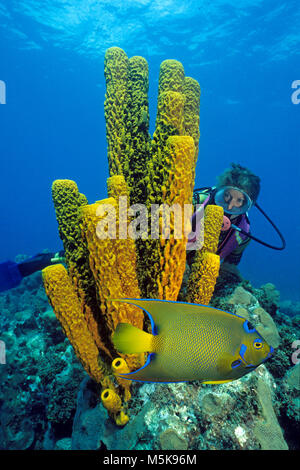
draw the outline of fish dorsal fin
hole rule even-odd
[[[129,303],[137,306],[141,308],[146,312],[150,319],[153,334],[158,334],[160,330],[164,328],[164,325],[168,324],[170,320],[175,321],[179,315],[206,313],[212,313],[212,310],[217,310],[212,307],[205,306],[198,304],[194,304],[186,302],[182,302],[153,299],[134,299],[130,298],[126,299],[111,299],[114,301]]]
[[[118,301],[124,303],[129,303],[133,305],[137,306],[143,309],[149,318],[151,323],[152,333],[156,335],[163,326],[164,323],[166,322],[170,315],[174,315],[168,307],[168,301],[165,301],[153,299],[134,299],[130,298],[126,299],[113,299],[114,301]]]

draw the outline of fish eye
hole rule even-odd
[[[263,345],[263,342],[259,339],[255,339],[253,343],[254,348],[257,349],[261,349]]]

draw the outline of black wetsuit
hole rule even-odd
[[[54,264],[52,260],[55,257],[56,253],[39,253],[33,257],[26,260],[18,264],[18,268],[22,277],[25,277],[30,275],[37,271],[41,270],[50,265]],[[59,253],[59,257],[64,257],[65,253],[62,249]]]

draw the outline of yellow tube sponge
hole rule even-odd
[[[199,127],[200,121],[199,109],[200,107],[200,96],[201,92],[199,83],[194,79],[190,77],[186,77],[184,83],[183,93],[185,97],[184,114],[184,120],[185,134],[193,137],[195,145],[195,151],[194,170],[195,170],[197,161],[200,133]]]
[[[112,238],[106,237],[102,230],[107,225],[115,226],[116,234],[118,231],[118,204],[114,198],[110,198],[97,203],[86,206],[82,209],[82,219],[83,229],[89,250],[89,255],[90,263],[96,283],[100,301],[102,313],[107,316],[106,320],[111,331],[114,331],[119,321],[128,321],[141,329],[143,322],[143,316],[139,308],[129,305],[121,305],[107,300],[122,297],[140,298],[140,293],[136,273],[136,256],[134,242],[131,238],[120,239],[118,236]]]
[[[172,91],[168,91],[160,94],[158,98],[158,104],[156,126],[151,145],[151,159],[149,163],[147,178],[146,178],[148,190],[148,204],[155,203],[161,203],[162,201],[161,187],[164,182],[163,177],[165,173],[165,160],[166,156],[165,149],[166,142],[169,137],[173,135],[182,135],[184,128],[184,96],[180,93]]]
[[[101,331],[105,326],[102,327],[100,320],[101,314],[97,300],[96,287],[92,272],[90,268],[88,257],[88,250],[81,231],[81,208],[87,205],[87,200],[83,194],[79,193],[78,188],[75,182],[70,180],[55,180],[52,185],[52,194],[59,230],[59,234],[64,246],[67,267],[70,279],[80,300],[85,317],[98,347],[104,350],[106,354],[110,355],[109,349],[106,348],[101,339],[102,334]]]
[[[78,192],[78,188],[75,182],[70,180],[55,180],[52,185],[52,196],[56,214],[59,230],[59,234],[64,246],[66,261],[71,279],[73,276],[80,278],[79,283],[83,285],[88,276],[87,272],[89,268],[87,263],[82,263],[86,256],[87,252],[86,248],[82,240],[81,233],[79,225],[80,209],[84,204],[84,196]]]
[[[102,314],[102,321],[112,334],[119,322],[128,322],[139,328],[143,328],[143,323],[144,317],[141,309],[130,304],[121,304],[117,302],[110,301],[110,299],[123,298],[141,298],[136,272],[136,255],[134,241],[130,238],[121,239],[117,234],[119,230],[119,221],[118,216],[119,208],[115,198],[110,198],[91,205],[84,206],[82,209],[82,225],[83,231],[89,251],[89,259],[94,278],[96,283],[100,307]],[[129,367],[134,368],[141,366],[141,357],[137,355],[126,356]],[[111,239],[105,230],[106,225],[111,227],[114,233]]]
[[[129,140],[126,143],[128,157],[124,173],[130,194],[130,204],[145,203],[147,195],[145,177],[147,170],[147,166],[149,159],[150,144],[149,121],[148,88],[149,88],[148,67],[147,61],[143,57],[135,56],[129,59],[129,80],[128,89],[130,98],[129,102],[127,123],[128,129],[127,135]]]
[[[224,211],[222,207],[215,205],[207,205],[205,209],[204,218],[204,244],[201,250],[212,253],[216,253],[218,246],[220,233],[222,228]]]
[[[198,149],[200,88],[195,80],[185,77],[182,64],[174,60],[165,61],[161,64],[159,80],[156,125],[152,140],[149,131],[148,78],[148,64],[144,58],[137,56],[130,58],[119,47],[112,47],[105,52],[105,66],[106,92],[104,104],[108,149],[109,177],[107,181],[108,198],[89,204],[74,182],[69,180],[58,180],[53,183],[52,192],[60,236],[63,242],[66,255],[67,270],[62,266],[56,265],[43,271],[45,288],[50,302],[77,354],[88,373],[105,389],[100,397],[118,425],[124,425],[129,419],[121,403],[130,399],[129,382],[123,383],[116,373],[118,367],[127,367],[128,371],[142,367],[145,359],[145,354],[119,355],[111,341],[111,335],[119,322],[126,322],[142,329],[147,322],[141,309],[131,304],[120,303],[110,299],[151,297],[176,300],[182,280],[186,255],[185,246],[188,233],[185,229],[184,205],[192,203],[192,193]],[[171,210],[170,219],[170,237],[164,237],[162,218],[158,213],[158,236],[150,237],[157,214],[152,215],[152,204],[169,206]],[[202,278],[209,272],[212,279],[217,265],[209,252],[214,250],[215,242],[208,226],[207,238],[201,260],[204,272]],[[178,224],[171,207],[180,207],[182,218]],[[142,214],[144,209],[148,216],[146,226],[140,216],[134,218],[139,210]],[[194,285],[206,295],[206,291],[195,278]],[[216,223],[207,211],[207,223]],[[209,285],[214,285],[211,278]]]
[[[116,377],[117,382],[124,388],[125,396],[125,400],[128,401],[131,397],[130,390],[130,386],[132,381],[127,379],[123,379],[117,374],[127,374],[131,371],[130,370],[126,362],[122,357],[117,357],[112,363],[112,370]]]
[[[167,141],[167,152],[166,163],[168,179],[164,178],[166,182],[163,189],[163,201],[170,205],[176,203],[180,204],[183,209],[184,204],[192,204],[193,189],[191,185],[192,176],[192,172],[194,168],[194,162],[195,146],[193,138],[188,136],[170,136]]]
[[[186,256],[186,246],[188,234],[188,227],[190,227],[190,219],[186,220],[185,213],[185,206],[192,203],[192,175],[194,167],[194,161],[195,145],[192,137],[184,136],[171,136],[167,142],[167,148],[168,156],[166,160],[167,165],[172,169],[169,172],[169,178],[164,187],[163,192],[163,199],[168,206],[175,209],[170,214],[170,232],[168,238],[160,238],[160,268],[157,274],[158,298],[162,298],[170,300],[176,300],[180,289],[185,268]]]
[[[123,175],[128,189],[130,204],[137,203],[146,204],[149,216],[152,204],[168,204],[167,196],[168,186],[175,174],[174,166],[170,165],[167,142],[170,136],[190,136],[194,141],[194,151],[192,161],[192,171],[188,165],[189,183],[184,179],[183,189],[189,195],[194,183],[195,167],[197,158],[199,135],[199,120],[200,88],[197,81],[185,76],[182,64],[175,60],[165,60],[160,67],[156,123],[152,141],[149,134],[148,77],[148,64],[143,57],[133,57],[129,59],[121,49],[113,47],[107,50],[105,57],[105,74],[107,87],[105,105],[105,114],[107,125],[108,155],[110,175]],[[177,285],[183,269],[177,269],[176,287],[167,287],[171,279],[168,274],[175,271],[178,253],[183,251],[181,247],[173,260],[171,251],[166,266],[162,265],[162,254],[159,241],[150,238],[151,219],[146,232],[135,241],[137,253],[137,275],[142,297],[165,297],[171,295],[173,299],[178,289]],[[168,254],[168,249],[162,240],[163,249]],[[174,194],[180,187],[173,184]],[[109,189],[109,196],[117,197]],[[177,242],[177,248],[185,244]]]
[[[187,124],[189,131],[194,134],[190,137],[183,135],[185,131],[185,118],[189,122],[195,117],[197,106],[199,115],[200,93],[200,86],[186,84],[186,93],[190,98],[194,89],[196,94],[192,104],[186,105],[184,70],[181,64],[176,61],[166,61],[161,64],[160,73],[158,103],[156,125],[151,145],[151,156],[146,177],[148,197],[147,204],[149,213],[152,204],[180,204],[183,210],[183,204],[192,203],[192,189],[194,185],[194,180],[196,160],[195,154],[196,150],[193,138],[197,138],[196,127],[192,128]],[[177,240],[171,251],[172,237],[167,245],[160,235],[160,240],[152,239],[149,233],[148,240],[137,240],[138,258],[138,275],[140,288],[144,297],[164,298],[170,300],[176,300],[182,280],[185,264],[185,247],[186,239]],[[172,150],[171,142],[176,143],[176,152]]]
[[[117,200],[120,196],[124,196],[129,197],[128,188],[125,180],[123,175],[115,175],[113,176],[108,178],[107,181],[107,188],[109,197],[113,198]]]
[[[195,258],[192,267],[188,282],[187,297],[187,301],[195,303],[199,303],[203,305],[208,305],[212,296],[217,278],[219,274],[220,262],[220,257],[215,254],[217,250],[221,228],[223,221],[223,210],[220,206],[208,205],[205,210],[204,221],[204,244],[201,250],[196,251]]]
[[[104,406],[109,412],[110,413],[115,414],[121,411],[122,402],[118,394],[113,390],[109,388],[102,390],[101,397],[101,399]]]
[[[164,159],[165,163],[161,170],[162,175],[161,198],[164,204],[160,204],[158,217],[159,223],[155,224],[159,227],[160,236],[155,239],[152,232],[152,237],[140,242],[140,254],[138,258],[138,275],[141,288],[146,297],[176,300],[179,292],[185,267],[186,253],[186,247],[188,232],[186,224],[190,227],[189,219],[185,218],[185,205],[192,204],[192,189],[195,147],[193,138],[188,136],[170,136],[167,141],[164,150],[165,155]],[[153,223],[154,213],[152,213],[151,223]],[[168,217],[164,219],[162,212]],[[140,255],[144,250],[144,256]]]
[[[104,107],[106,124],[106,130],[108,145],[108,159],[110,176],[117,174],[123,174],[123,164],[126,159],[126,121],[128,109],[128,82],[129,78],[128,65],[128,58],[125,52],[116,46],[107,50],[105,55],[104,72],[106,80],[106,91]]]
[[[183,89],[185,75],[183,65],[179,61],[172,59],[167,59],[161,63],[160,67],[159,82],[159,86],[158,93],[160,94],[166,91],[170,91],[170,90],[182,93]]]
[[[159,175],[161,168],[164,164],[163,157],[163,150],[167,140],[172,135],[184,135],[184,111],[185,97],[183,93],[184,83],[184,69],[181,63],[175,60],[164,60],[160,66],[157,108],[157,112],[154,135],[151,144],[151,156],[152,166],[149,170]],[[157,192],[158,196],[160,195],[159,188],[152,188],[152,192]]]
[[[149,122],[148,89],[149,85],[148,72],[148,64],[144,58],[135,55],[130,60],[122,49],[115,47],[106,50],[105,59],[106,94],[105,105],[106,131],[108,144],[108,155],[110,175],[124,175],[128,188],[131,203],[142,203],[146,198],[146,194],[144,177],[149,157],[150,135],[148,130]]]
[[[199,251],[196,256],[196,258],[192,266],[192,270],[188,282],[187,301],[190,302],[204,305],[208,305],[212,296],[217,278],[219,273],[220,263],[220,257],[213,253]]]
[[[114,360],[112,363],[112,369],[115,374],[126,374],[130,372],[130,370],[126,362],[122,357],[119,357],[115,359]],[[126,382],[130,382],[132,381],[128,381]],[[120,380],[122,380],[121,378]]]
[[[102,382],[108,374],[107,368],[99,356],[99,352],[92,335],[89,330],[82,311],[80,302],[66,270],[63,265],[58,264],[52,266],[46,267],[42,272],[45,289],[48,297],[57,317],[61,324],[65,333],[72,345],[78,358],[79,358],[83,366],[90,376],[97,382]]]
[[[126,425],[129,420],[129,417],[125,414],[123,410],[121,410],[119,414],[115,417],[116,424],[119,426],[123,426]]]
[[[143,314],[139,308],[128,305],[118,309],[119,305],[108,301],[110,297],[116,298],[123,297],[140,297],[134,266],[135,253],[133,240],[109,240],[111,244],[106,252],[105,246],[99,263],[97,257],[97,242],[100,246],[102,241],[97,238],[97,216],[94,220],[94,224],[88,225],[91,220],[87,215],[94,213],[100,203],[91,206],[87,204],[76,204],[77,199],[82,199],[76,185],[71,182],[59,181],[54,186],[56,209],[60,227],[66,247],[71,250],[73,241],[73,250],[81,249],[85,251],[86,258],[84,262],[90,271],[89,275],[94,289],[94,300],[93,309],[89,308],[87,292],[86,271],[76,264],[77,258],[71,253],[71,276],[62,265],[46,268],[43,273],[45,290],[57,316],[76,353],[86,370],[93,379],[105,386],[112,387],[113,372],[111,368],[111,360],[116,353],[111,342],[111,334],[119,321],[127,321],[143,328]],[[122,176],[116,175],[108,179],[109,191],[113,194],[127,194],[127,186]],[[129,355],[128,364],[133,368],[138,368],[144,364],[142,355]],[[124,413],[119,412],[113,416],[121,426],[129,419]],[[127,402],[130,397],[129,384],[120,390],[120,401],[122,402],[121,395]],[[61,192],[73,196],[63,199],[75,203],[68,205],[68,203],[63,204],[59,196]],[[97,278],[98,268],[101,261],[104,268],[105,276]],[[111,207],[119,208],[114,197],[102,202],[109,202]],[[68,226],[68,214],[74,216],[70,218],[71,227]],[[108,295],[113,285],[112,296]]]
[[[117,425],[124,426],[129,421],[129,417],[125,414],[122,408],[122,402],[118,394],[111,388],[107,388],[102,391],[101,396],[101,400],[103,405],[107,410],[109,414],[113,417]]]

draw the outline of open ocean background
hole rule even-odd
[[[273,251],[252,241],[245,252],[240,267],[242,274],[256,287],[268,282],[274,283],[283,299],[300,300],[300,238],[299,207],[300,145],[300,104],[292,103],[292,83],[300,78],[300,3],[295,0],[217,0],[213,1],[139,0],[72,0],[1,0],[0,5],[0,79],[6,83],[6,105],[0,105],[0,193],[1,207],[0,262],[20,254],[33,255],[47,248],[56,252],[62,248],[51,198],[51,181],[60,178],[74,179],[90,202],[106,197],[106,180],[108,173],[104,112],[104,52],[111,46],[122,47],[128,56],[141,55],[148,61],[150,74],[149,94],[152,132],[155,126],[155,119],[159,66],[164,59],[176,59],[182,62],[186,75],[197,79],[201,85],[200,144],[195,187],[214,185],[219,174],[233,162],[245,165],[262,178],[262,188],[258,202],[277,225],[286,239],[287,247],[284,251]],[[253,234],[267,242],[279,245],[280,241],[268,222],[253,208],[249,213]]]

